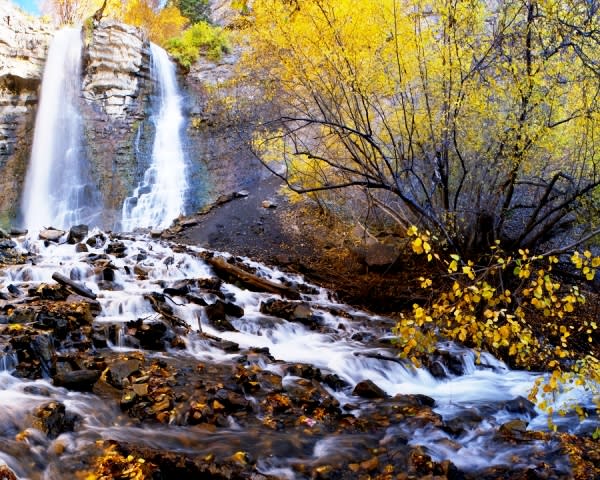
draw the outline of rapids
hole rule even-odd
[[[165,297],[174,314],[192,328],[183,338],[184,348],[142,352],[146,357],[174,364],[182,371],[198,364],[217,373],[242,365],[281,376],[284,392],[297,388],[298,375],[289,372],[289,364],[303,363],[342,380],[339,388],[322,386],[347,411],[348,418],[370,418],[379,411],[392,411],[385,400],[358,397],[352,394],[355,385],[369,378],[389,395],[427,395],[435,401],[433,411],[441,421],[421,421],[418,416],[392,422],[378,430],[350,431],[319,430],[313,435],[297,429],[266,429],[261,426],[262,417],[246,423],[230,415],[226,423],[211,431],[179,423],[173,416],[169,425],[135,421],[95,389],[93,393],[74,392],[53,385],[49,378],[34,380],[19,379],[11,375],[17,361],[10,352],[4,356],[0,376],[0,458],[22,479],[67,479],[89,466],[97,440],[113,440],[200,457],[211,454],[223,459],[242,449],[253,457],[259,472],[279,478],[307,478],[299,464],[318,465],[367,458],[372,448],[406,448],[420,446],[436,461],[451,460],[459,469],[472,473],[496,465],[531,469],[544,462],[560,475],[568,476],[569,466],[556,441],[531,441],[515,444],[498,436],[498,427],[516,418],[529,422],[529,429],[546,429],[547,418],[541,410],[508,408],[511,401],[526,395],[539,374],[512,370],[489,354],[483,353],[478,364],[474,352],[449,342],[438,347],[462,364],[461,373],[435,379],[429,371],[398,360],[390,341],[393,322],[336,302],[328,291],[306,283],[304,279],[243,258],[243,263],[260,277],[297,288],[311,308],[313,324],[293,322],[260,312],[260,305],[278,295],[250,291],[231,283],[223,283],[220,290],[225,299],[244,309],[240,318],[229,317],[235,331],[220,331],[207,318],[206,307],[174,292]],[[214,269],[201,258],[203,250],[140,237],[114,236],[127,248],[119,255],[108,253],[104,242],[88,241],[89,251],[77,253],[74,245],[66,243],[66,234],[62,243],[45,242],[29,237],[18,238],[18,248],[33,255],[29,264],[4,267],[0,272],[0,291],[8,295],[8,284],[23,291],[51,281],[55,271],[88,286],[96,295],[102,309],[94,321],[96,327],[116,329],[119,333],[106,349],[97,349],[99,355],[134,354],[142,349],[128,335],[128,321],[156,322],[160,317],[144,295],[175,286],[182,280],[215,278]],[[79,419],[72,431],[62,432],[56,439],[48,438],[32,423],[32,411],[51,400],[64,403],[67,414]],[[595,417],[582,424],[571,414],[559,424],[564,431],[593,430],[599,423]],[[97,257],[111,262],[115,277],[109,282],[102,279],[93,263]],[[239,344],[239,351],[228,351],[198,332]],[[583,405],[592,406],[592,399],[582,390],[567,393]],[[198,295],[209,305],[218,301],[214,293],[199,291]],[[245,392],[246,398],[256,409],[259,403],[251,392]],[[303,421],[312,428],[320,420],[309,415]],[[110,237],[94,229],[87,239]],[[461,427],[452,430],[458,418]],[[557,404],[570,399],[557,398]],[[4,309],[9,301],[0,301]]]

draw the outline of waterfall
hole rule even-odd
[[[65,28],[57,33],[51,43],[43,76],[40,102],[36,119],[32,152],[25,182],[22,205],[22,211],[25,228],[36,230],[49,225],[60,228],[67,228],[72,225],[81,223],[96,224],[101,208],[99,191],[90,183],[88,168],[82,146],[82,123],[78,104],[81,90],[81,71],[82,41],[80,28]]]
[[[183,120],[174,66],[163,49],[153,44],[151,46],[153,76],[159,87],[159,108],[153,119],[156,132],[153,147],[151,164],[145,173],[142,181],[131,196],[124,201],[122,212],[122,231],[130,231],[140,227],[167,228],[175,218],[184,212],[184,197],[187,187],[186,170],[181,141],[180,131]]]

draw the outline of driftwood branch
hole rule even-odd
[[[52,274],[52,279],[71,290],[75,293],[81,296],[94,300],[98,297],[89,289],[83,285],[78,284],[67,277],[63,275],[58,272]]]
[[[174,315],[173,310],[166,302],[165,295],[155,292],[144,294],[144,298],[150,302],[154,311],[161,315],[171,326],[173,328],[179,327],[189,331],[190,327],[185,321]]]
[[[287,298],[296,300],[301,298],[299,292],[290,287],[276,283],[266,279],[259,277],[229,263],[224,258],[206,255],[202,257],[215,271],[218,275],[235,282],[239,283],[249,290],[277,294]]]

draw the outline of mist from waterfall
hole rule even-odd
[[[88,164],[83,150],[81,113],[80,113],[82,41],[80,28],[66,28],[57,32],[50,46],[42,81],[41,96],[36,119],[31,158],[26,177],[21,208],[24,226],[30,230],[38,230],[46,226],[65,228],[82,223],[97,225],[102,207],[99,191],[89,180]]]
[[[143,180],[134,191],[132,196],[125,199],[122,210],[121,230],[131,231],[137,228],[151,228],[160,229],[167,228],[175,218],[184,213],[185,193],[187,189],[186,168],[183,152],[180,132],[183,121],[181,109],[181,101],[178,91],[174,64],[170,61],[166,52],[156,45],[151,44],[152,64],[152,75],[158,86],[159,93],[158,97],[160,106],[153,117],[156,132],[153,147],[151,165],[145,172]]]

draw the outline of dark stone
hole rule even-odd
[[[9,284],[7,287],[8,292],[15,296],[22,296],[23,294],[21,290],[17,287],[12,284]]]
[[[433,355],[431,359],[430,368],[431,373],[438,378],[445,378],[449,373],[458,376],[464,375],[464,364],[463,360],[458,354],[442,350],[437,350]],[[435,364],[439,362],[439,366]]]
[[[451,419],[444,421],[443,430],[452,435],[457,436],[461,435],[467,431],[475,429],[483,420],[482,416],[475,409],[469,409],[460,413],[460,415]]]
[[[94,370],[76,370],[74,371],[67,371],[58,373],[54,376],[53,381],[56,386],[60,386],[72,390],[84,392],[92,391],[94,385],[98,380],[100,378],[101,372]]]
[[[54,344],[51,337],[48,335],[37,335],[31,340],[30,349],[33,358],[39,361],[41,370],[45,376],[50,376],[50,374],[55,356],[55,351]]]
[[[309,325],[314,323],[314,318],[309,305],[305,302],[295,302],[276,299],[270,299],[260,304],[260,312],[264,314],[282,318],[293,322],[297,322]]]
[[[507,437],[515,439],[519,439],[526,433],[528,424],[527,422],[519,419],[515,419],[505,423],[499,427],[499,432],[502,437]]]
[[[220,290],[222,284],[222,280],[217,277],[211,277],[209,278],[203,278],[197,280],[197,287],[203,289],[212,291],[216,291]]]
[[[311,365],[307,364],[295,364],[287,367],[286,372],[287,374],[300,377],[307,379],[312,379],[321,380],[321,373],[320,369],[316,368]]]
[[[164,294],[174,296],[184,296],[190,292],[190,289],[187,281],[183,280],[185,281],[180,281],[176,283],[170,287],[165,288],[163,291]]]
[[[204,299],[204,298],[198,295],[192,293],[188,293],[186,296],[189,302],[202,306],[207,306],[208,304]]]
[[[39,406],[34,413],[34,427],[45,433],[48,438],[56,438],[62,433],[73,430],[74,424],[77,419],[76,416],[67,414],[64,403],[53,401]]]
[[[0,249],[3,250],[15,248],[17,245],[15,242],[9,239],[4,239],[0,240]]]
[[[344,380],[340,378],[337,374],[328,374],[323,377],[323,382],[331,388],[336,391],[340,391],[350,386],[350,384]]]
[[[244,309],[241,307],[230,302],[226,302],[225,305],[225,314],[236,318],[240,318],[244,316]]]
[[[75,249],[76,253],[82,253],[89,252],[88,246],[86,244],[82,243],[78,243],[77,245],[76,243]]]
[[[86,242],[86,244],[92,248],[99,248],[103,247],[106,241],[106,238],[104,234],[100,233],[98,234],[88,238]]]
[[[509,401],[505,402],[504,407],[508,412],[518,414],[523,414],[528,415],[532,418],[538,415],[535,409],[535,405],[530,401],[522,396],[519,396]]]
[[[145,323],[141,320],[133,322],[127,322],[127,328],[135,330],[133,334],[134,338],[138,339],[141,347],[145,349],[161,351],[165,349],[165,344],[167,331],[167,327],[164,323],[160,322]]]
[[[205,307],[205,312],[209,322],[219,331],[236,331],[236,330],[226,317],[226,303],[218,299],[216,302]]]
[[[358,396],[364,398],[376,399],[377,398],[386,398],[388,395],[379,387],[375,383],[370,380],[365,380],[358,383],[355,387],[352,393],[353,395]]]
[[[102,280],[109,282],[114,282],[115,278],[115,274],[113,268],[108,267],[103,269],[101,273],[102,277]]]
[[[228,412],[245,411],[252,411],[251,403],[242,395],[238,393],[229,390],[223,389],[219,389],[215,395],[215,399],[219,401],[225,407]]]
[[[106,246],[105,252],[108,254],[112,254],[118,258],[122,258],[126,256],[126,252],[127,248],[123,242],[117,241],[113,241]]]
[[[119,360],[113,363],[109,368],[107,375],[107,382],[117,388],[122,389],[124,385],[124,381],[130,376],[135,373],[138,372],[141,366],[141,361],[136,359],[129,359],[125,360]]]
[[[89,298],[85,297],[75,294],[71,294],[66,298],[66,302],[71,304],[76,303],[82,303],[86,304],[89,309],[90,315],[94,316],[98,315],[102,309],[100,302],[94,299]],[[93,319],[91,318],[87,318],[89,324]]]
[[[40,329],[49,330],[53,330],[54,336],[60,340],[64,340],[69,332],[70,328],[69,322],[66,318],[46,312],[40,312],[36,318],[35,327]]]
[[[428,396],[421,394],[414,394],[408,395],[398,394],[391,398],[391,400],[395,405],[405,407],[435,407],[435,400]]]
[[[67,240],[68,244],[75,244],[80,242],[84,240],[87,235],[88,235],[89,229],[87,225],[82,224],[80,225],[72,226],[69,232]]]
[[[429,366],[429,370],[433,377],[440,379],[446,378],[447,374],[445,369],[443,365],[439,361],[435,361]]]
[[[387,270],[395,265],[399,256],[399,251],[393,246],[377,243],[367,247],[365,253],[365,263],[369,268],[371,270]]]

